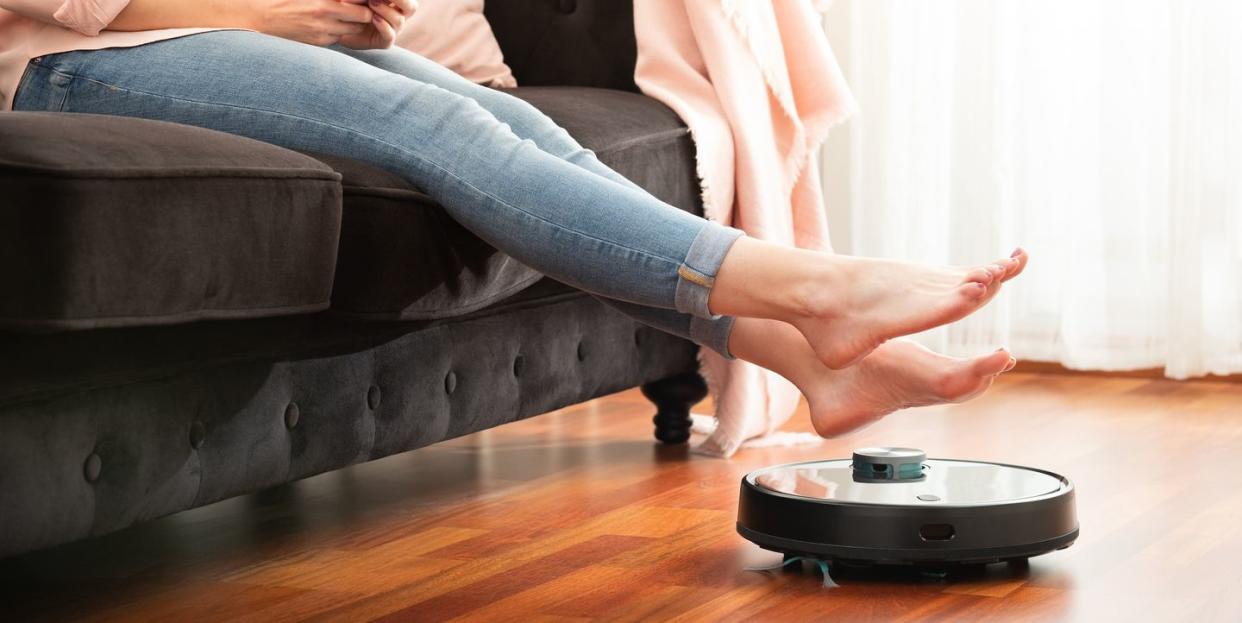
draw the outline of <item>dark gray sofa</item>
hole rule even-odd
[[[0,557],[118,530],[145,520],[448,439],[638,385],[657,405],[657,439],[678,444],[688,437],[688,407],[705,395],[693,344],[641,326],[581,292],[537,275],[470,235],[420,192],[389,173],[348,160],[301,154],[215,132],[155,122],[59,113],[4,113],[0,123]],[[637,93],[632,80],[635,55],[630,3],[601,0],[507,0],[486,3],[488,17],[521,85],[514,93],[541,108],[611,166],[675,206],[698,212],[692,142],[671,110]]]

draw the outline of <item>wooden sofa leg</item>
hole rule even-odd
[[[657,406],[657,412],[653,419],[655,426],[655,437],[660,441],[667,444],[679,444],[687,442],[690,435],[690,408],[708,395],[708,389],[704,379],[696,372],[690,372],[646,384],[641,387],[642,393]]]

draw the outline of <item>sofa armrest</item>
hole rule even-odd
[[[520,86],[584,86],[637,91],[633,77],[636,60],[636,49],[632,2],[624,0],[487,0],[484,10],[508,63]]]

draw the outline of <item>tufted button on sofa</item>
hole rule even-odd
[[[441,207],[397,176],[362,163],[288,150],[221,133],[153,121],[53,113],[0,114],[0,557],[126,528],[135,523],[448,439],[638,385],[656,404],[656,438],[674,444],[688,437],[688,408],[706,392],[695,370],[697,346],[637,324],[581,292],[545,278],[492,248],[449,219]],[[512,92],[550,115],[609,165],[674,206],[699,211],[693,145],[676,114],[633,89],[634,41],[630,3],[601,0],[509,0],[486,3],[487,15],[522,86]]]

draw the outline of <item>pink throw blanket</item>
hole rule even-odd
[[[820,13],[810,0],[634,0],[638,55],[635,80],[642,91],[671,107],[686,122],[696,142],[705,216],[741,229],[753,237],[805,248],[831,251],[816,153],[831,127],[851,115],[856,105],[823,32]],[[792,384],[776,374],[740,360],[727,361],[715,353],[704,351],[700,360],[715,398],[717,427],[698,450],[729,457],[748,439],[770,435],[795,412],[800,394]]]

